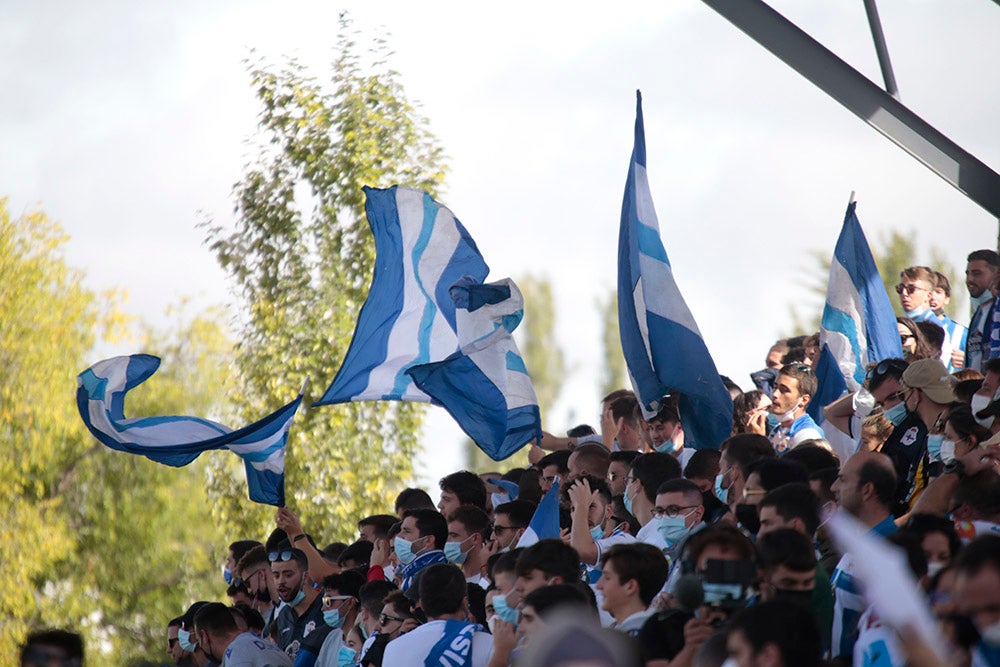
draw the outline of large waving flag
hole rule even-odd
[[[523,317],[523,297],[513,281],[508,279],[486,285],[466,275],[449,290],[456,309],[456,321],[460,350],[442,361],[412,366],[407,371],[419,389],[446,408],[466,433],[484,452],[497,461],[506,459],[528,442],[541,437],[540,414],[532,384],[512,334]]]
[[[334,380],[316,405],[368,400],[405,400],[428,401],[429,397],[415,386],[406,371],[412,366],[442,360],[458,350],[454,305],[448,290],[465,274],[482,282],[489,270],[470,235],[450,211],[419,190],[394,186],[387,189],[366,188],[366,213],[375,239],[376,255],[373,280],[344,361]]]
[[[644,413],[648,417],[660,410],[662,397],[671,392],[680,392],[679,411],[685,434],[685,445],[694,448],[716,448],[731,434],[732,402],[693,318],[675,282],[670,263],[661,240],[646,173],[646,156],[641,101],[638,91],[634,146],[625,190],[620,226],[618,293],[620,336],[630,376]]]
[[[143,354],[106,359],[93,365],[78,376],[77,404],[82,419],[92,434],[105,445],[116,450],[145,456],[156,462],[175,467],[186,466],[206,450],[229,449],[244,459],[250,499],[256,502],[284,506],[284,465],[287,436],[293,418],[302,400],[302,394],[281,408],[251,425],[235,430],[211,420],[187,416],[166,416],[126,418],[123,411],[126,394],[154,374],[160,363],[160,358]]]
[[[542,498],[531,519],[527,528],[520,538],[516,546],[518,548],[528,547],[544,539],[558,539],[560,534],[558,494],[559,490],[559,481],[557,478],[550,489]]]
[[[903,356],[894,312],[856,214],[856,202],[852,201],[847,208],[842,229],[832,257],[828,290],[821,323],[821,347],[828,348],[841,372],[848,390],[856,391],[864,381],[867,365],[887,358]]]

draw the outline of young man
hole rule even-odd
[[[348,571],[327,576],[323,582],[322,610],[324,623],[331,628],[316,657],[316,667],[324,667],[337,664],[337,656],[344,644],[344,631],[354,627],[359,615],[359,592],[365,581],[364,576],[356,571]]]
[[[474,473],[462,470],[448,475],[439,481],[441,496],[437,508],[443,516],[447,516],[461,505],[473,505],[485,511],[487,496],[486,485],[480,477]]]
[[[535,510],[535,504],[528,501],[519,499],[501,505],[494,509],[494,521],[492,531],[492,547],[499,552],[513,549],[530,522]]]
[[[447,516],[448,536],[444,548],[444,554],[448,561],[462,568],[468,582],[477,584],[483,588],[488,588],[489,582],[483,574],[490,554],[484,547],[489,528],[489,518],[480,508],[470,505],[462,505]]]
[[[618,528],[611,519],[613,513],[610,490],[601,478],[588,476],[579,478],[565,491],[571,507],[571,527],[569,533],[569,544],[577,551],[580,561],[592,568],[598,563],[604,550],[616,544],[636,542],[634,537]]]
[[[581,581],[581,570],[580,557],[572,547],[557,539],[544,539],[523,550],[516,560],[515,571],[516,577],[513,589],[519,601],[523,601],[526,595],[543,586],[560,583],[576,583]]]
[[[782,368],[775,382],[770,410],[778,419],[779,425],[771,431],[769,438],[776,451],[780,454],[806,440],[825,438],[824,432],[805,411],[817,387],[817,381],[811,369],[803,364],[788,364]]]
[[[895,288],[905,315],[915,322],[928,321],[937,321],[930,304],[931,296],[936,286],[936,273],[927,266],[912,266],[904,269],[900,274],[900,282]]]
[[[220,603],[210,603],[201,607],[194,617],[194,627],[200,648],[215,664],[238,665],[242,667],[291,667],[295,664],[291,658],[275,644],[260,638],[250,632],[240,632],[230,608]],[[312,662],[300,664],[313,665],[315,657]]]
[[[811,615],[802,613],[800,606],[790,602],[775,600],[746,608],[734,617],[727,636],[726,646],[729,658],[726,662],[739,667],[755,667],[762,664],[771,667],[819,667],[824,664],[822,658],[822,643],[819,631]]]
[[[610,459],[607,476],[607,480],[612,496],[619,496],[624,494],[627,483],[626,479],[628,475],[632,463],[636,457],[640,455],[639,452],[629,451],[619,451],[610,453]]]
[[[603,596],[602,607],[615,618],[613,628],[634,637],[638,635],[644,623],[655,612],[649,610],[649,606],[666,581],[668,574],[668,564],[662,553],[655,547],[642,543],[612,546],[601,558],[602,576],[596,586]]]
[[[965,367],[982,372],[983,362],[989,358],[988,352],[994,302],[993,288],[1000,268],[1000,255],[994,250],[984,249],[972,252],[967,256],[966,283],[969,292],[973,315],[969,326],[965,352]]]
[[[551,452],[540,459],[536,466],[539,471],[539,484],[543,494],[548,492],[552,487],[556,479],[562,485],[569,471],[568,464],[568,460],[572,452],[568,450],[559,450],[561,451]]]
[[[641,455],[633,461],[624,495],[626,507],[642,525],[636,536],[637,540],[650,544],[662,550],[666,550],[667,546],[660,535],[652,511],[655,504],[657,490],[664,481],[681,477],[681,468],[677,460],[672,455],[655,452]]]
[[[402,590],[407,591],[413,583],[415,576],[422,570],[430,565],[447,562],[443,550],[448,534],[447,522],[440,512],[424,509],[405,511],[400,531],[394,541],[395,553],[401,564],[402,582]]]
[[[937,271],[935,287],[930,296],[930,307],[935,316],[936,323],[940,325],[945,332],[945,339],[942,349],[942,361],[951,373],[964,368],[964,351],[967,340],[968,329],[951,318],[945,311],[945,307],[950,303],[951,293],[951,286],[947,276]]]
[[[323,620],[322,597],[319,591],[312,586],[307,576],[308,562],[306,555],[299,549],[280,547],[268,555],[278,594],[284,605],[280,610],[275,621],[276,643],[298,663],[311,667],[330,629]],[[295,660],[298,652],[304,652],[302,660]]]

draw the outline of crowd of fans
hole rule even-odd
[[[993,250],[971,253],[966,274],[974,311],[968,330],[944,315],[951,287],[941,274],[922,266],[905,269],[896,290],[907,316],[897,321],[904,356],[871,363],[861,388],[809,415],[817,383],[813,369],[820,352],[818,335],[778,341],[766,354],[766,368],[752,376],[756,388],[745,392],[727,380],[734,402],[732,435],[717,449],[688,449],[676,397],[666,397],[661,412],[645,420],[633,392],[621,389],[603,398],[598,430],[582,424],[563,437],[547,434],[530,450],[531,467],[481,472],[457,471],[440,479],[436,502],[424,489],[408,488],[395,497],[394,513],[358,517],[356,542],[320,544],[289,507],[277,509],[275,530],[263,540],[243,539],[230,543],[224,573],[230,603],[198,601],[167,624],[168,651],[178,667],[265,665],[306,666],[537,666],[808,667],[819,665],[1000,665],[1000,317],[994,319],[1000,258]],[[898,616],[868,599],[858,560],[833,540],[826,520],[839,511],[899,553],[914,590],[900,591],[900,605],[916,590],[940,629],[939,639],[890,621]],[[559,500],[559,536],[540,539],[531,523],[540,499],[554,488]]]

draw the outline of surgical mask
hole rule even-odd
[[[590,534],[593,540],[596,541],[604,538],[604,528],[599,524],[590,529]]]
[[[987,396],[979,394],[973,394],[971,401],[971,410],[976,421],[978,423],[985,428],[990,428],[995,417],[991,417],[980,418],[976,416],[978,412],[988,407],[991,402],[990,398]]]
[[[796,405],[790,410],[785,413],[781,414],[775,415],[777,420],[779,424],[794,420],[795,412],[799,409],[799,405],[797,402]]]
[[[955,458],[955,454],[956,442],[948,439],[941,441],[940,456],[941,462],[947,463],[951,461]]]
[[[339,650],[337,656],[337,667],[350,667],[356,664],[356,651],[350,647],[342,646]]]
[[[999,621],[984,629],[981,633],[982,639],[987,643],[993,646],[1000,646],[1000,621]]]
[[[474,535],[461,542],[446,542],[444,549],[444,554],[448,562],[457,565],[462,565],[466,561],[468,554],[467,552],[462,552],[461,548],[464,543],[476,536]]]
[[[928,577],[932,578],[937,575],[938,572],[945,568],[947,564],[943,562],[928,562],[927,567],[927,573]]]
[[[625,506],[626,511],[630,514],[634,515],[633,506],[633,502],[632,497],[629,496],[627,486],[623,498],[623,502]]]
[[[291,607],[295,607],[304,600],[305,596],[304,591],[300,589],[297,593],[295,597],[288,603]]]
[[[658,522],[656,528],[667,544],[672,546],[684,538],[690,531],[686,524],[686,520],[689,515],[680,515],[673,517],[662,516],[658,518]]]
[[[728,504],[728,488],[723,486],[723,483],[725,472],[720,472],[715,479],[715,496],[722,502]]]
[[[665,440],[661,445],[654,447],[655,451],[660,453],[673,454],[678,450],[677,445],[671,440]]]
[[[978,307],[983,305],[992,301],[994,297],[990,289],[984,289],[982,293],[979,297],[974,297],[970,295],[971,302],[973,311],[975,311]]]
[[[777,416],[772,413],[768,412],[766,420],[767,422],[767,431],[770,432],[772,431],[780,425],[780,423]]]
[[[395,576],[395,566],[389,565],[385,565],[387,566],[383,566],[383,571],[386,579],[390,582],[394,580]]]
[[[325,623],[332,628],[341,628],[345,619],[340,616],[339,609],[324,610],[322,614]]]
[[[412,563],[416,558],[416,554],[413,553],[412,546],[414,541],[410,541],[398,536],[396,536],[394,540],[394,548],[397,557],[403,565]]]
[[[232,585],[233,579],[232,572],[228,568],[224,566],[222,571],[224,580],[227,585]]]
[[[895,426],[899,426],[906,418],[909,412],[904,400],[891,408],[884,410],[884,417],[890,421]]]
[[[931,461],[936,461],[941,460],[941,454],[944,438],[943,434],[929,434],[927,440],[928,453]]]
[[[491,634],[495,634],[495,623],[499,617],[496,615],[492,615],[487,621],[487,626]]]
[[[493,599],[493,605],[497,617],[504,621],[512,624],[516,624],[518,619],[518,610],[510,607],[507,603],[507,595],[496,595]]]
[[[178,642],[182,650],[189,652],[193,652],[197,647],[196,645],[190,642],[190,632],[182,628],[178,628]]]

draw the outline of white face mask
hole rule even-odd
[[[799,409],[799,404],[797,403],[792,409],[785,413],[776,415],[780,423],[784,423],[790,421],[794,419],[795,412]]]
[[[928,570],[927,575],[932,578],[946,566],[946,563],[942,562],[928,562]]]
[[[971,401],[971,410],[977,422],[978,423],[985,428],[990,428],[994,419],[993,417],[979,418],[976,414],[981,410],[986,408],[991,402],[990,397],[980,394],[973,394]]]
[[[956,445],[955,441],[949,440],[943,440],[941,444],[940,453],[940,459],[943,463],[947,463],[951,461],[955,458],[955,449]]]

